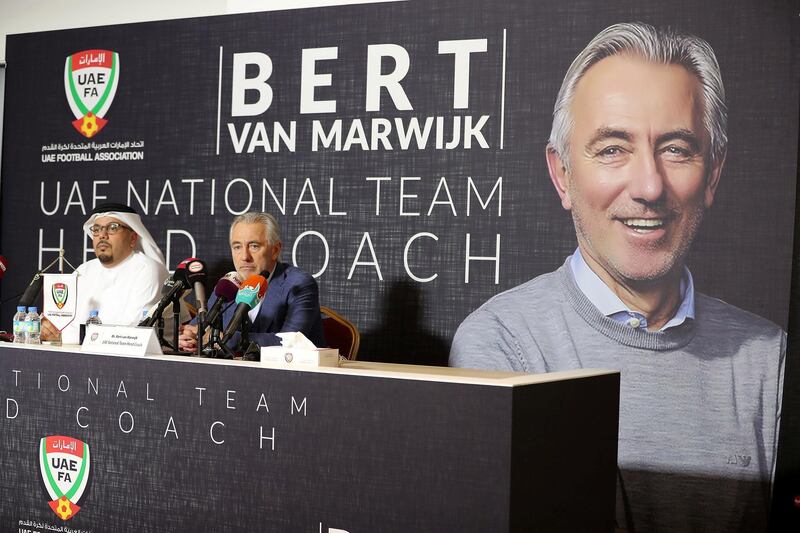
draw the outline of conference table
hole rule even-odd
[[[255,362],[172,356],[128,357],[82,353],[80,346],[28,346],[0,342],[0,531],[41,532],[271,531],[312,533],[554,531],[613,531],[620,373],[606,370],[583,370],[537,375],[351,361],[330,367],[276,368]]]

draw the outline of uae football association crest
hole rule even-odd
[[[72,518],[80,509],[80,504],[87,490],[90,474],[90,457],[89,446],[80,440],[66,436],[46,436],[41,439],[39,449],[39,460],[42,479],[49,498],[49,506],[60,519],[66,521]]]
[[[104,118],[114,98],[118,83],[120,66],[119,61],[119,55],[115,52],[107,50],[85,50],[71,55],[66,58],[64,75],[65,89],[68,102],[76,120],[71,123],[78,132],[88,138],[94,137],[109,121]]]
[[[56,305],[58,309],[62,309],[65,305],[67,301],[68,297],[68,286],[64,283],[58,282],[53,284],[51,289],[53,300]]]

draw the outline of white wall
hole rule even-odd
[[[6,35],[51,30],[147,21],[248,12],[376,2],[387,0],[165,0],[0,0],[0,62],[5,61]]]

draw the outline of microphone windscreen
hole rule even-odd
[[[243,277],[236,271],[231,271],[224,275],[222,279],[227,279],[231,281],[236,284],[237,288],[242,286],[241,285],[244,281]]]
[[[233,301],[236,297],[238,291],[240,287],[234,282],[224,277],[219,280],[215,287],[214,291],[217,297],[227,302]]]
[[[176,283],[183,283],[185,287],[189,288],[189,283],[187,277],[184,263],[180,263],[176,268],[172,275],[165,280],[160,294],[164,295],[168,294],[172,289]]]
[[[23,306],[30,307],[36,302],[43,286],[43,276],[37,274],[24,292],[19,301],[18,306]]]
[[[187,272],[185,268],[177,268],[174,272],[171,279],[176,282],[182,282],[188,286]]]
[[[237,293],[235,301],[238,303],[243,303],[247,305],[252,309],[256,305],[262,300],[267,289],[267,280],[263,276],[256,274],[250,276],[246,279]]]
[[[243,286],[248,286],[253,288],[257,292],[259,300],[263,298],[267,290],[268,283],[265,277],[257,274],[253,274],[246,279],[243,283]]]
[[[187,280],[192,283],[197,282],[205,283],[207,279],[207,272],[205,263],[201,260],[197,259],[190,259],[192,260],[187,260],[186,265],[184,270]]]
[[[175,283],[174,279],[171,276],[166,278],[162,286],[161,291],[161,295],[165,295],[170,292]]]
[[[7,269],[7,260],[4,256],[0,255],[0,280],[3,277]]]

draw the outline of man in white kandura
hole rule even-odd
[[[77,269],[78,275],[76,322],[85,323],[91,310],[98,310],[99,316],[104,324],[135,325],[141,320],[144,309],[149,309],[159,300],[162,285],[168,275],[162,253],[143,224],[139,215],[131,208],[124,204],[108,203],[96,206],[83,226],[84,231],[92,238],[96,258],[81,264]],[[54,340],[60,338],[60,333],[50,322],[42,320],[42,340]]]

